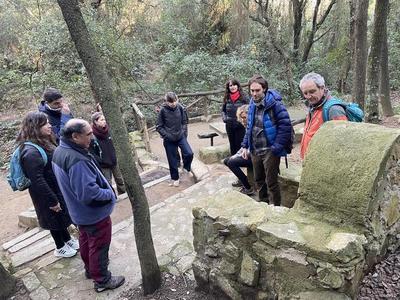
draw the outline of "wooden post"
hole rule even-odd
[[[150,140],[147,128],[147,125],[146,120],[143,114],[138,107],[136,103],[132,103],[132,107],[134,111],[135,119],[137,123],[138,129],[141,132],[143,141],[144,142],[146,151],[151,152],[150,144]]]

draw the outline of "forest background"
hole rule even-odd
[[[280,90],[286,104],[300,104],[302,100],[298,88],[299,79],[308,72],[315,71],[323,75],[333,93],[359,103],[368,110],[370,85],[376,84],[379,91],[383,88],[381,78],[391,92],[400,90],[400,2],[385,0],[374,1],[358,0],[174,0],[81,0],[82,12],[109,74],[124,96],[124,102],[121,106],[129,130],[135,129],[129,103],[137,102],[151,125],[157,116],[153,106],[164,93],[171,90],[180,93],[194,92],[221,89],[229,78],[237,78],[244,84],[254,74],[259,73],[266,77],[271,87]],[[76,51],[56,1],[52,0],[0,0],[0,127],[9,127],[7,122],[20,119],[27,111],[36,109],[44,89],[49,86],[59,88],[71,104],[75,116],[87,118],[94,109],[95,99],[84,67]],[[214,96],[213,109],[217,112],[222,101],[222,94]],[[378,7],[386,9],[384,20],[376,20]],[[384,63],[388,68],[387,76],[379,76]],[[5,164],[6,158],[0,156],[0,165]],[[393,113],[400,114],[399,107],[395,107]],[[373,46],[380,41],[378,52]],[[191,98],[184,98],[182,102],[188,102]],[[387,42],[385,51],[383,41]]]

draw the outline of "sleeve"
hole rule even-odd
[[[188,117],[187,110],[183,107],[181,107],[182,113],[182,126],[185,137],[189,136],[188,135]]]
[[[226,111],[226,103],[224,102],[222,106],[221,113],[222,120],[225,124],[227,120]]]
[[[77,198],[85,204],[88,205],[95,201],[109,201],[115,198],[115,194],[111,188],[103,188],[98,185],[97,180],[97,176],[98,172],[95,166],[92,165],[85,161],[80,161],[72,166],[69,170],[69,175],[71,188],[74,192]]]
[[[343,120],[347,121],[348,119],[346,115],[345,109],[340,105],[333,105],[329,110],[328,117],[329,115],[329,120]]]
[[[254,113],[253,112],[252,107],[250,106],[248,111],[247,118],[247,123],[244,137],[241,144],[241,147],[244,148],[248,149],[249,147],[249,143],[250,133],[252,129],[252,124],[250,123],[253,116],[250,115]]]
[[[286,109],[281,103],[279,109],[276,115],[276,128],[277,132],[275,140],[271,148],[272,153],[277,156],[281,155],[290,141],[292,132],[292,127],[290,117]]]
[[[165,127],[163,115],[163,109],[162,107],[158,114],[156,126],[156,131],[160,134],[161,138],[165,139],[167,137],[167,133],[165,129]]]
[[[58,204],[58,200],[56,195],[48,184],[44,177],[44,169],[45,167],[43,159],[39,151],[35,149],[30,149],[25,152],[27,153],[22,153],[21,158],[21,165],[23,170],[26,177],[30,179],[31,185],[29,188],[32,193],[38,195],[38,201],[48,202],[47,206],[50,207],[56,206]]]

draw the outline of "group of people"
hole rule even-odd
[[[94,288],[98,292],[119,287],[125,282],[124,276],[112,276],[108,268],[108,255],[111,238],[111,221],[110,216],[116,201],[116,194],[111,184],[112,176],[114,176],[119,194],[125,192],[123,180],[118,168],[116,155],[109,131],[109,127],[100,109],[92,115],[91,124],[85,120],[73,118],[67,103],[58,89],[49,88],[44,93],[38,111],[28,113],[24,119],[17,139],[21,152],[20,161],[24,174],[32,181],[29,190],[41,227],[50,231],[56,246],[53,255],[63,257],[73,257],[79,248],[84,265],[86,278],[94,280]],[[290,153],[293,140],[291,120],[281,97],[277,91],[269,89],[268,82],[261,75],[255,75],[249,81],[250,98],[244,92],[238,80],[228,80],[222,107],[222,119],[226,124],[231,156],[223,161],[239,179],[233,186],[241,186],[240,192],[251,195],[255,192],[247,176],[242,172],[241,167],[253,169],[255,187],[260,200],[277,206],[281,205],[281,197],[278,179],[280,158]],[[158,115],[156,128],[162,138],[168,161],[172,186],[179,186],[179,167],[181,156],[183,161],[182,172],[191,172],[193,152],[188,142],[188,118],[186,110],[179,102],[176,94],[168,91]],[[305,157],[310,141],[324,121],[322,110],[325,102],[331,97],[323,77],[316,73],[309,73],[301,79],[299,86],[304,97],[309,103],[309,110],[301,143],[301,158]],[[339,105],[333,105],[329,110],[329,120],[347,120],[345,109]],[[79,241],[70,236],[68,228],[72,223],[79,227]],[[47,156],[46,162],[37,148],[25,142],[31,142],[42,148]]]
[[[121,286],[126,279],[122,276],[112,276],[108,269],[108,256],[112,228],[110,216],[116,201],[116,194],[111,184],[111,178],[113,173],[117,186],[118,193],[125,193],[125,188],[118,167],[114,147],[109,132],[109,128],[101,111],[93,114],[90,125],[86,120],[73,118],[67,103],[61,93],[52,87],[44,92],[38,111],[28,113],[23,120],[17,139],[20,149],[20,164],[25,176],[31,181],[29,191],[41,227],[49,230],[54,240],[56,247],[54,255],[60,257],[73,257],[79,249],[84,265],[86,278],[94,280],[94,289],[99,292]],[[79,227],[79,241],[70,236],[68,228],[72,223]],[[47,158],[45,161],[37,147],[43,148]]]
[[[293,131],[289,115],[278,92],[268,88],[268,83],[262,76],[256,75],[249,80],[249,91],[251,96],[249,100],[236,79],[230,80],[226,83],[225,94],[222,109],[222,119],[226,124],[226,130],[230,146],[231,157],[225,158],[224,162],[239,180],[231,184],[240,188],[240,192],[249,195],[253,195],[255,191],[251,185],[248,178],[241,169],[245,167],[252,171],[254,183],[258,194],[259,201],[270,203],[279,206],[281,202],[280,189],[278,179],[280,158],[290,153],[293,141]],[[346,111],[341,105],[332,105],[329,109],[327,120],[323,120],[323,105],[332,97],[326,87],[324,78],[319,74],[312,72],[305,75],[300,81],[299,86],[303,96],[306,100],[309,109],[306,119],[305,127],[301,142],[300,157],[304,159],[310,142],[312,138],[325,121],[334,120],[347,120]]]

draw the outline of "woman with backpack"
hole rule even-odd
[[[52,169],[52,156],[56,146],[56,140],[46,114],[39,112],[29,112],[23,120],[21,128],[17,138],[20,149],[20,164],[25,176],[30,180],[29,192],[37,215],[40,227],[49,230],[57,247],[54,251],[54,255],[58,257],[70,257],[74,256],[79,248],[79,244],[77,240],[71,237],[68,231],[68,226],[72,224],[66,205]],[[47,158],[45,161],[39,149],[43,149]],[[28,142],[35,144],[25,144]]]
[[[117,186],[117,191],[119,195],[125,193],[125,188],[123,179],[121,173],[117,164],[116,152],[114,147],[113,142],[109,133],[109,127],[104,116],[102,112],[95,112],[91,118],[92,124],[92,128],[94,139],[91,144],[89,150],[94,156],[96,160],[100,166],[102,171],[104,175],[111,185],[113,176]]]
[[[248,97],[243,91],[239,81],[235,79],[232,79],[227,82],[225,86],[225,91],[221,113],[223,122],[226,124],[226,130],[229,142],[230,148],[230,152],[231,156],[235,155],[241,147],[242,140],[245,134],[245,127],[238,121],[236,116],[238,108],[243,105],[248,104]],[[242,186],[242,183],[238,180],[231,185],[238,187]]]

